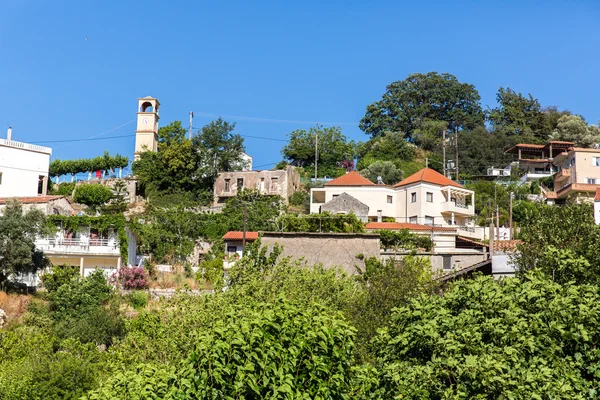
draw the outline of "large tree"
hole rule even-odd
[[[503,168],[509,165],[512,160],[511,155],[505,153],[505,150],[518,142],[520,138],[513,136],[508,136],[501,132],[489,132],[485,127],[481,126],[469,132],[459,133],[459,169],[461,174],[472,175],[484,175],[489,167],[499,167]],[[455,146],[448,146],[447,149],[451,152],[447,155],[449,159],[454,159]]]
[[[398,169],[394,163],[390,161],[376,161],[371,164],[366,168],[360,171],[360,174],[367,178],[373,182],[378,183],[378,177],[381,177],[383,183],[388,185],[392,185],[399,182],[403,179],[404,175],[402,170]]]
[[[36,250],[35,243],[35,238],[44,232],[45,228],[45,215],[39,210],[34,209],[24,212],[21,203],[15,200],[7,203],[0,217],[0,283],[4,281],[5,279],[18,274],[33,273],[47,266],[49,261],[44,257],[43,252]]]
[[[387,90],[380,101],[370,104],[360,124],[360,129],[373,137],[381,135],[387,130],[401,132],[407,137],[412,137],[414,131],[426,120],[443,121],[447,123],[450,130],[459,129],[471,129],[484,123],[484,113],[480,104],[480,95],[473,85],[459,82],[455,76],[445,73],[430,72],[426,74],[418,73],[410,75],[404,80],[393,82],[387,86]]]
[[[408,143],[402,134],[397,132],[386,131],[379,136],[372,138],[366,142],[359,143],[357,147],[358,163],[358,168],[362,169],[366,168],[373,163],[379,161],[388,161],[393,162],[398,168],[404,162],[414,160],[416,153],[416,149],[415,145]]]
[[[242,136],[232,133],[235,124],[231,124],[219,118],[205,126],[195,135],[191,141],[187,138],[187,132],[182,126],[179,120],[159,129],[159,137],[158,152],[143,152],[139,160],[133,163],[132,170],[138,179],[138,183],[146,197],[168,199],[169,201],[196,200],[209,203],[212,199],[212,188],[215,178],[220,171],[229,171],[241,169],[244,165],[242,159],[244,149]]]
[[[211,186],[219,172],[239,170],[246,166],[243,161],[242,154],[245,150],[242,137],[238,134],[234,134],[235,123],[230,123],[220,118],[206,125],[193,137],[192,141],[194,148],[198,153],[200,157],[198,167],[198,175],[203,178],[208,180]]]
[[[544,113],[538,100],[531,95],[525,96],[509,88],[499,87],[496,97],[499,106],[489,111],[489,119],[496,131],[503,131],[506,135],[535,136],[541,139],[545,139],[545,136],[551,132],[544,132],[545,127],[544,120]]]
[[[556,140],[569,141],[574,142],[576,146],[585,147],[590,147],[596,144],[600,144],[600,129],[595,125],[588,125],[582,117],[574,115],[564,115],[558,119],[555,129],[549,139]]]
[[[317,140],[318,158],[317,171],[319,176],[330,176],[337,177],[345,172],[344,163],[354,160],[355,146],[353,142],[347,140],[340,127],[324,127],[319,125],[306,130],[301,129],[291,132],[288,136],[289,140],[282,150],[282,155],[291,165],[304,168],[310,175],[314,175],[315,147],[315,140]]]

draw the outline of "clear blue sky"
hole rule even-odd
[[[504,85],[539,98],[543,105],[555,105],[583,115],[590,123],[600,120],[598,68],[600,64],[600,4],[597,0],[495,1],[353,1],[164,1],[0,0],[0,138],[9,124],[13,126],[13,139],[28,142],[90,138],[134,120],[138,97],[150,95],[161,100],[161,125],[177,119],[187,124],[189,110],[196,112],[195,126],[204,125],[212,118],[201,113],[278,120],[340,122],[346,135],[358,141],[368,138],[357,127],[368,104],[379,99],[390,82],[404,79],[409,73],[434,71],[454,74],[460,81],[474,84],[481,94],[483,105],[493,107],[497,88]],[[134,137],[111,140],[46,144],[54,148],[55,159],[100,156],[105,149],[133,157]],[[283,139],[293,130],[312,126],[306,123],[281,123],[225,118],[237,122],[237,134]],[[281,159],[281,142],[246,138],[247,152],[254,157],[254,165],[268,168]],[[104,134],[104,137],[134,134],[134,122]]]

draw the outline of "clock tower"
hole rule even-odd
[[[160,104],[158,100],[150,96],[138,99],[138,103],[137,122],[134,160],[140,160],[140,154],[146,151],[157,151],[158,137],[158,125],[159,117],[158,113]]]

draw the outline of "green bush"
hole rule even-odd
[[[73,280],[78,278],[80,274],[78,267],[62,264],[64,265],[57,265],[53,266],[50,272],[45,273],[41,276],[41,280],[44,286],[48,292],[55,292],[59,287],[63,285],[68,284]]]
[[[73,196],[73,201],[82,204],[87,205],[91,210],[95,211],[100,206],[104,205],[112,199],[113,195],[111,189],[101,184],[85,184],[76,187]]]
[[[130,305],[136,310],[140,310],[146,307],[150,298],[150,294],[145,291],[137,290],[133,291],[127,295],[127,300]]]
[[[55,195],[68,196],[72,196],[74,190],[76,186],[76,182],[62,182],[54,187],[51,191],[51,193]]]
[[[352,357],[354,330],[337,314],[321,306],[297,306],[283,299],[270,303],[239,305],[215,322],[211,328],[198,333],[195,349],[177,369],[160,375],[157,379],[146,379],[146,385],[126,383],[132,375],[124,376],[120,374],[108,381],[97,391],[90,395],[90,399],[124,398],[128,397],[169,398],[292,398],[300,396],[304,398],[345,398],[351,389]]]
[[[305,191],[299,190],[290,195],[289,202],[293,206],[309,208],[310,194],[310,193]]]
[[[386,391],[386,398],[437,399],[445,398],[548,399],[581,399],[598,397],[600,354],[596,346],[600,339],[600,295],[596,286],[569,284],[562,286],[547,279],[529,275],[527,280],[509,279],[499,282],[488,276],[457,282],[453,288],[442,296],[422,296],[410,303],[395,310],[388,330],[382,332],[376,341],[382,386]]]

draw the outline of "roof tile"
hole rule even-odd
[[[462,188],[463,186],[455,182],[436,171],[429,168],[425,168],[408,177],[394,186],[395,187],[405,186],[411,184],[419,182],[423,182],[430,183],[442,186],[453,186]]]
[[[60,199],[61,198],[65,198],[65,196],[57,195],[48,195],[44,196],[20,197],[8,197],[0,198],[0,204],[6,204],[10,200],[16,200],[23,204],[37,204],[46,203],[52,200]]]
[[[355,171],[352,171],[335,179],[334,179],[323,186],[374,186],[375,184]]]
[[[227,240],[243,240],[243,232],[241,231],[228,231],[222,238],[222,239]],[[258,239],[258,232],[251,231],[247,231],[246,234],[246,240],[249,241],[253,241],[257,239]]]

